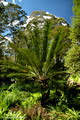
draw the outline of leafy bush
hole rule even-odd
[[[65,111],[67,107],[68,103],[66,102],[68,102],[66,97],[64,93],[65,92],[61,92],[61,96],[60,96],[58,104],[57,104],[59,108],[63,111]]]
[[[38,92],[39,93],[30,93],[29,91],[25,92],[27,91],[21,91],[23,86],[23,85],[18,86],[20,85],[16,83],[12,84],[11,86],[7,87],[9,89],[5,90],[3,89],[1,90],[0,99],[0,118],[2,115],[2,118],[4,114],[9,113],[12,115],[10,116],[16,116],[16,113],[14,113],[12,114],[10,110],[14,111],[13,112],[17,111],[16,112],[20,110],[23,114],[24,112],[24,108],[26,110],[27,109],[28,110],[31,106],[37,102],[37,101],[41,96],[42,95]],[[17,110],[16,108],[17,106]]]
[[[20,105],[21,105],[23,101],[25,101],[29,95],[29,93],[24,91],[19,92],[21,91],[17,90],[7,91],[9,90],[1,92],[0,97],[0,111],[4,112],[8,111],[11,107],[15,107],[17,105],[15,104]]]
[[[30,95],[26,100],[22,102],[22,106],[30,108],[33,104],[37,104],[35,103],[41,98],[41,94],[39,93],[31,93]]]
[[[80,118],[80,111],[77,111],[73,109],[70,109],[66,107],[66,111],[65,112],[61,112],[63,111],[59,108],[61,107],[57,107],[55,108],[52,106],[51,105],[49,109],[50,113],[49,111],[50,116],[50,120],[54,120],[52,119],[56,120],[60,119],[58,120],[79,120]]]
[[[9,110],[8,114],[5,113],[3,117],[2,116],[3,120],[7,120],[5,119],[10,120],[19,120],[17,119],[21,120],[24,120],[26,116],[26,114],[22,115],[21,111],[16,112],[18,113],[15,112],[11,113],[13,112]]]
[[[9,86],[7,85],[1,85],[0,88],[0,92],[1,92],[8,89]]]
[[[22,84],[18,83],[14,83],[10,85],[8,89],[10,91],[14,90],[25,91],[29,91],[31,88],[32,87],[28,84]]]
[[[69,109],[69,107],[67,111],[66,110],[66,115],[68,115],[68,119],[73,120],[79,120],[80,118],[80,111],[77,111],[73,109]]]

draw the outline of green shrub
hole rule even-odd
[[[54,108],[53,106],[50,106],[48,110],[49,110],[50,120],[79,120],[80,118],[80,111],[79,111],[72,109],[71,109],[66,106],[66,111],[62,112],[62,108],[61,110],[59,106],[58,106]]]
[[[36,103],[41,97],[41,93],[37,92],[39,93],[30,93],[30,97],[29,95],[26,100],[22,102],[22,106],[30,108],[33,104],[37,104]]]
[[[14,109],[16,107],[28,109],[34,104],[38,101],[37,100],[41,97],[41,94],[39,93],[30,93],[29,91],[25,92],[27,91],[20,91],[22,90],[22,86],[24,85],[14,84],[16,83],[12,84],[10,87],[9,86],[7,90],[2,90],[0,96],[0,116],[1,116],[5,115],[3,114],[7,112],[12,108]]]
[[[12,83],[8,89],[10,91],[14,90],[25,91],[29,91],[31,88],[32,87],[28,84],[23,84],[17,83],[13,83],[13,85]]]
[[[9,110],[8,114],[5,113],[2,118],[3,120],[7,120],[5,119],[10,120],[25,120],[26,114],[22,115],[21,111],[16,112],[18,113],[15,112],[11,113],[13,112]]]
[[[1,85],[0,88],[0,92],[1,92],[8,89],[9,86],[7,85]]]
[[[68,120],[79,120],[80,118],[80,111],[74,110],[75,109],[70,109],[68,108],[67,112],[66,110],[66,115],[68,115]]]
[[[64,93],[65,92],[61,92],[61,97],[60,95],[59,101],[57,105],[62,111],[65,111],[67,107],[68,103],[66,102],[68,102],[66,97]]]
[[[29,93],[24,91],[15,90],[9,91],[8,90],[6,91],[1,92],[0,97],[0,111],[6,112],[7,111],[12,107],[15,107],[17,105],[15,104],[20,105],[21,105],[23,101],[27,101],[26,100],[29,95]]]

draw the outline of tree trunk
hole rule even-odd
[[[38,81],[41,85],[42,98],[41,99],[41,106],[44,107],[45,107],[46,104],[47,106],[49,99],[50,89],[48,84],[47,81],[49,78],[46,79],[44,76],[40,76]],[[46,91],[47,91],[47,92],[46,93]]]
[[[41,105],[43,107],[44,107],[48,104],[49,100],[50,89],[48,89],[48,91],[42,94]]]

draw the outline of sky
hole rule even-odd
[[[71,23],[71,18],[73,15],[72,8],[73,4],[73,0],[7,0],[5,1],[10,2],[16,4],[17,4],[22,7],[23,11],[24,9],[28,16],[30,15],[32,11],[36,11],[41,10],[46,12],[50,12],[49,13],[54,15],[58,17],[63,17],[70,25]]]

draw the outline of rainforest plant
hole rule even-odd
[[[15,45],[11,43],[10,42],[10,47],[16,51],[17,55],[17,61],[19,61],[15,63],[10,61],[4,61],[4,65],[5,71],[2,67],[2,70],[6,72],[8,68],[10,71],[8,75],[8,77],[10,77],[16,80],[17,81],[21,82],[20,80],[24,81],[31,80],[36,81],[36,83],[40,86],[42,95],[42,104],[44,107],[44,104],[48,101],[50,92],[50,88],[52,84],[53,77],[56,75],[60,75],[64,73],[65,73],[64,69],[63,61],[64,61],[62,57],[63,53],[63,50],[65,53],[66,47],[66,36],[65,27],[59,27],[57,31],[55,33],[53,37],[51,37],[52,31],[52,24],[51,20],[46,20],[45,26],[44,26],[43,30],[40,30],[38,26],[37,28],[37,22],[34,23],[35,26],[34,29],[28,27],[26,33],[27,34],[28,32],[28,35],[26,39],[26,46],[22,48],[17,48],[20,46]]]

